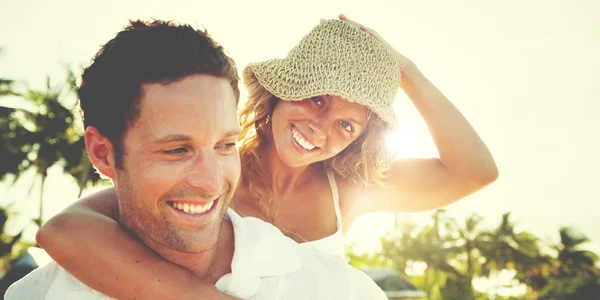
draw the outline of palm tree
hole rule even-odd
[[[485,233],[480,239],[479,247],[482,254],[486,259],[486,263],[482,268],[482,274],[486,277],[503,269],[515,269],[517,272],[527,270],[538,263],[536,259],[540,251],[539,245],[539,241],[535,236],[528,232],[515,232],[513,221],[510,218],[510,213],[504,213],[500,225],[494,230]]]
[[[8,286],[24,276],[35,268],[35,264],[29,264],[26,260],[29,256],[26,251],[29,247],[33,246],[32,243],[27,242],[22,239],[23,230],[14,235],[6,233],[6,226],[13,214],[4,207],[0,207],[0,273],[2,276],[0,279],[0,293],[5,292]]]
[[[453,242],[455,246],[463,249],[462,252],[466,256],[465,261],[466,269],[465,273],[466,277],[473,279],[476,276],[480,275],[481,269],[481,255],[479,250],[483,247],[490,235],[489,231],[480,229],[480,225],[482,221],[482,217],[474,213],[465,220],[463,225],[454,219],[450,219],[447,225],[447,229],[454,241]]]
[[[597,274],[597,270],[595,267],[595,263],[599,260],[598,255],[590,251],[581,249],[581,245],[588,243],[589,239],[585,236],[576,232],[571,228],[563,227],[559,229],[560,239],[560,243],[555,248],[558,252],[557,260],[559,264],[555,274],[562,278],[583,275]]]
[[[70,110],[63,106],[60,100],[61,91],[51,86],[50,80],[48,77],[45,91],[28,90],[23,96],[24,100],[31,102],[37,106],[39,110],[36,112],[24,112],[26,120],[34,124],[34,128],[28,135],[30,138],[29,142],[32,146],[31,151],[34,155],[30,155],[31,167],[34,167],[40,179],[40,207],[39,218],[34,221],[41,227],[42,222],[43,204],[43,191],[48,169],[61,160],[61,153],[69,149],[70,144],[74,143],[78,138],[72,128],[74,116]]]
[[[0,107],[0,129],[5,129],[0,136],[2,143],[0,154],[8,162],[0,167],[0,180],[8,174],[15,174],[15,180],[19,179],[19,175],[31,168],[35,169],[40,182],[40,205],[39,216],[34,222],[40,227],[42,223],[43,209],[43,191],[48,169],[53,166],[58,164],[76,180],[81,191],[90,183],[96,183],[100,178],[94,171],[87,157],[81,132],[75,124],[74,104],[71,109],[64,104],[68,98],[74,99],[73,89],[75,80],[73,73],[69,72],[66,80],[68,88],[52,85],[48,77],[45,89],[41,91],[30,89],[23,93],[17,94],[21,100],[35,105],[37,111]]]
[[[408,219],[401,220],[397,215],[394,222],[394,229],[383,236],[380,241],[382,250],[379,255],[381,256],[380,261],[384,261],[395,269],[403,274],[407,274],[407,269],[411,261],[414,261],[418,255],[416,244],[414,238],[418,232],[418,227],[415,223]]]
[[[510,217],[510,213],[506,213],[502,215],[500,224],[494,230],[482,232],[478,240],[478,249],[483,259],[480,271],[480,276],[485,277],[495,277],[503,270],[515,270],[515,279],[535,290],[544,285],[544,279],[543,275],[548,269],[549,258],[541,253],[539,239],[532,234],[526,231],[516,232],[514,223]]]
[[[14,249],[18,242],[21,240],[22,232],[19,233],[14,236],[10,236],[5,233],[5,230],[8,219],[9,221],[10,213],[4,207],[0,207],[0,259],[3,263],[2,262],[3,268],[10,259]]]
[[[19,174],[23,168],[22,164],[26,159],[26,153],[22,149],[23,145],[21,136],[27,132],[21,123],[17,122],[14,117],[16,109],[7,107],[0,106],[0,156],[3,161],[0,165],[0,180],[3,180],[7,174]],[[0,97],[19,95],[14,90],[14,80],[6,78],[0,77]],[[0,53],[2,50],[0,47]]]
[[[0,97],[9,95],[13,95],[15,94],[13,88],[14,81],[6,78],[0,78]],[[0,51],[1,53],[1,48]]]
[[[10,79],[2,77],[0,77],[0,97],[13,94],[13,85],[14,81]],[[0,50],[0,54],[1,54],[3,49],[1,47]]]
[[[598,255],[590,251],[582,249],[582,246],[589,241],[588,237],[576,232],[571,228],[563,227],[559,229],[560,240],[559,244],[552,247],[556,250],[558,254],[552,265],[552,270],[547,278],[546,283],[539,292],[540,299],[555,299],[560,300],[583,299],[599,299],[600,291],[600,273],[595,266],[598,261]]]
[[[446,280],[448,276],[456,278],[463,276],[452,263],[452,258],[457,256],[459,248],[452,245],[448,244],[447,236],[442,234],[443,229],[448,219],[443,210],[438,210],[432,216],[432,222],[419,231],[417,225],[411,222],[400,222],[396,219],[396,225],[394,230],[385,235],[382,239],[382,250],[381,255],[390,261],[391,265],[404,274],[406,274],[407,268],[412,262],[419,262],[424,263],[426,267],[422,276],[412,277],[412,282],[419,288],[423,290],[431,297],[438,297],[440,287]]]

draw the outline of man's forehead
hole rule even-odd
[[[220,138],[235,135],[239,130],[239,125],[237,117],[237,109],[233,92],[227,80],[210,76],[198,76],[194,75],[168,84],[147,84],[140,104],[140,114],[135,126],[139,128],[149,140],[163,140],[168,138],[172,140],[188,140]]]
[[[234,90],[225,78],[202,74],[194,74],[169,82],[145,83],[141,85],[140,102],[140,109],[149,108],[162,109],[179,106],[183,105],[184,112],[188,105],[193,104],[204,106],[203,110],[210,113],[210,110],[228,110],[233,109],[232,113],[236,114],[237,106]]]
[[[240,133],[240,127],[229,129],[230,130],[225,129],[220,132],[210,132],[209,135],[201,135],[183,132],[172,131],[168,130],[156,132],[151,133],[150,142],[158,144],[164,144],[182,142],[191,142],[216,140],[228,138],[237,138]]]

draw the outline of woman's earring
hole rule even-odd
[[[266,118],[265,124],[269,124],[271,119],[271,117],[269,114]]]

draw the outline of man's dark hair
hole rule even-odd
[[[90,66],[84,70],[78,92],[83,119],[84,127],[93,126],[111,141],[115,150],[115,160],[117,168],[122,168],[123,152],[123,137],[128,127],[139,115],[139,103],[142,83],[169,83],[190,75],[205,74],[223,78],[229,81],[236,97],[236,104],[239,100],[238,74],[234,61],[225,53],[223,48],[209,36],[208,32],[195,29],[188,25],[181,25],[166,21],[138,21],[133,21],[100,49]]]

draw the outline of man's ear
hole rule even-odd
[[[116,174],[115,155],[113,144],[93,126],[90,126],[84,131],[85,143],[89,158],[98,171],[113,180]]]

